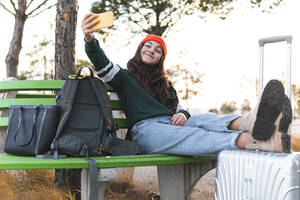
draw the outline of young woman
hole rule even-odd
[[[265,88],[259,103],[255,109],[246,116],[231,115],[222,117],[209,113],[191,117],[187,111],[181,110],[177,111],[178,100],[176,92],[168,78],[164,70],[164,63],[167,53],[166,45],[164,41],[161,37],[154,35],[147,35],[140,43],[134,56],[127,64],[127,69],[122,68],[110,61],[101,48],[98,41],[94,37],[93,32],[99,31],[90,29],[98,21],[92,22],[97,16],[93,14],[87,14],[82,21],[82,28],[86,44],[85,49],[88,56],[95,68],[97,75],[114,88],[117,92],[127,119],[133,141],[137,142],[144,153],[161,153],[193,156],[210,153],[215,153],[225,149],[253,149],[276,152],[290,152],[290,137],[286,134],[291,121],[292,115],[289,99],[285,96],[283,86],[279,81],[275,80],[270,81]]]

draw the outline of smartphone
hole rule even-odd
[[[102,28],[111,27],[113,24],[114,16],[113,12],[109,11],[108,12],[104,12],[104,13],[97,14],[98,16],[97,18],[92,21],[99,20],[99,22],[92,27],[90,28],[93,30],[101,29]]]

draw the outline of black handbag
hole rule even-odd
[[[43,154],[50,150],[50,146],[54,137],[55,137],[57,128],[59,110],[59,106],[53,105],[11,105],[9,109],[9,119],[6,138],[4,150],[7,153],[22,156],[34,156],[39,154]]]

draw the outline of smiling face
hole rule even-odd
[[[151,65],[156,65],[160,60],[163,55],[163,50],[160,44],[154,41],[148,41],[146,42],[145,42],[142,48],[140,53],[142,61],[146,64]]]

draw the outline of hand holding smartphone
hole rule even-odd
[[[99,21],[99,22],[92,27],[90,28],[93,30],[97,30],[102,28],[111,27],[113,24],[114,16],[113,12],[110,11],[106,12],[103,13],[97,14],[99,16],[92,21],[100,20]]]

